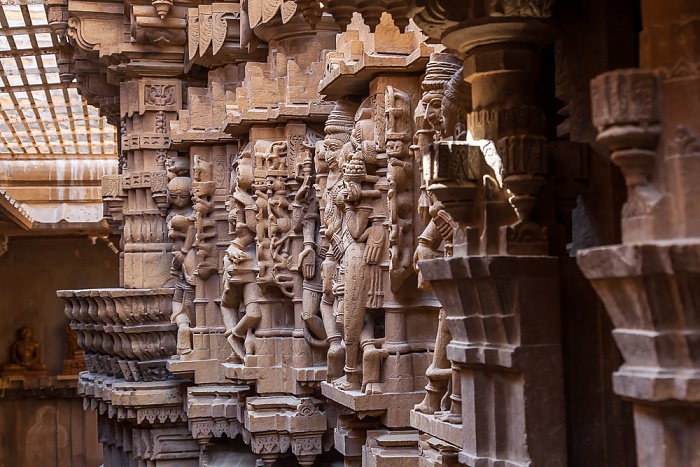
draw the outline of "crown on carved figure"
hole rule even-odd
[[[455,55],[444,53],[432,53],[426,68],[426,73],[421,85],[424,91],[437,90],[441,90],[445,85],[462,66],[462,61]]]
[[[346,134],[348,135],[353,130],[354,124],[354,118],[357,107],[358,106],[347,100],[339,100],[329,115],[325,125],[324,131],[329,135]]]

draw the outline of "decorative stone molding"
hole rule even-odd
[[[324,444],[322,438],[327,429],[328,424],[325,413],[319,409],[321,401],[311,398],[279,397],[251,397],[246,400],[245,426],[251,437],[251,448],[255,453],[260,455],[265,465],[269,466],[274,463],[278,455],[287,451],[290,447],[300,464],[306,466],[312,466],[316,456],[322,453]]]
[[[59,297],[64,299],[66,316],[71,320],[71,328],[77,333],[79,346],[86,351],[85,358],[89,371],[101,374],[123,377],[128,381],[158,381],[166,379],[168,374],[164,360],[175,352],[174,327],[169,320],[169,306],[172,289],[147,290],[129,289],[97,289],[99,290],[58,291]]]

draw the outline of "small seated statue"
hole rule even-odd
[[[46,368],[42,361],[41,350],[41,346],[34,338],[34,330],[28,326],[22,326],[18,332],[18,339],[12,344],[11,351],[11,355],[12,363],[3,366],[3,373],[22,374],[26,372],[45,374]]]

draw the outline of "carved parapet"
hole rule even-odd
[[[317,455],[331,448],[323,439],[328,427],[326,415],[319,407],[322,401],[312,398],[299,398],[287,396],[277,397],[256,397],[248,398],[246,402],[245,427],[250,433],[252,450],[262,458],[265,465],[272,465],[278,456],[290,449],[301,465],[308,466],[312,465]]]
[[[462,408],[463,438],[458,460],[468,465],[502,462],[541,464],[551,462],[564,465],[566,457],[559,312],[557,259],[548,257],[472,256],[432,260],[419,263],[423,276],[428,280],[444,308],[452,340],[447,347],[447,357],[461,369],[461,391],[465,398]],[[493,391],[511,394],[488,403],[488,410],[483,410],[478,401],[488,400]],[[486,435],[481,428],[485,424],[496,427],[492,435]],[[495,445],[508,446],[506,450],[496,450]],[[551,291],[542,295],[541,290]]]
[[[323,121],[332,110],[333,104],[321,100],[318,91],[318,84],[324,73],[324,58],[326,51],[332,49],[335,41],[336,27],[328,17],[319,23],[314,31],[310,29],[298,13],[283,25],[280,17],[273,15],[270,22],[258,25],[255,30],[256,35],[265,41],[274,41],[275,47],[269,50],[267,61],[263,63],[247,62],[245,66],[245,76],[242,86],[238,87],[235,93],[227,95],[226,105],[227,121],[226,132],[237,135],[247,132],[252,124],[258,123],[283,122],[290,120]],[[251,1],[248,8],[255,8]],[[275,2],[267,2],[271,5]]]
[[[426,38],[414,24],[409,25],[403,34],[397,28],[389,15],[385,14],[374,32],[370,32],[359,16],[355,16],[352,23],[345,32],[337,36],[335,50],[326,54],[325,65],[326,70],[319,85],[319,91],[326,96],[326,100],[335,100],[350,95],[365,95],[369,93],[369,83],[381,73],[397,72],[402,73],[420,72],[427,63],[431,53],[442,50],[441,46],[429,45],[424,42]]]
[[[79,346],[86,351],[85,359],[89,372],[123,377],[130,381],[158,381],[166,379],[168,375],[164,360],[175,352],[174,326],[169,320],[172,289],[96,289],[94,290],[59,291],[58,296],[66,301],[65,313],[71,320],[71,329],[76,331]]]

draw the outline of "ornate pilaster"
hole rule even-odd
[[[389,15],[383,15],[380,23],[371,28],[356,16],[345,32],[338,36],[336,51],[328,54],[321,93],[340,100],[326,123],[321,156],[327,173],[321,195],[324,242],[329,246],[323,264],[324,275],[323,304],[335,317],[344,347],[328,354],[329,368],[328,381],[322,384],[323,395],[353,412],[358,418],[375,417],[390,430],[348,438],[347,433],[361,433],[364,424],[348,421],[354,427],[349,432],[344,422],[336,428],[336,440],[342,443],[348,466],[357,461],[358,452],[353,448],[359,437],[365,445],[362,450],[362,465],[382,465],[394,458],[410,455],[413,463],[418,462],[418,433],[405,431],[410,427],[409,410],[423,398],[424,378],[436,329],[439,304],[431,293],[416,289],[417,278],[413,266],[413,254],[424,224],[415,207],[419,204],[420,169],[410,144],[415,130],[414,114],[426,111],[420,97],[420,81],[412,70],[423,68],[434,50],[443,47],[426,45],[423,34],[411,23],[402,34]]]
[[[598,129],[598,140],[610,148],[612,162],[620,167],[629,191],[622,212],[623,244],[580,251],[578,259],[579,265],[604,303],[615,327],[613,335],[625,362],[613,376],[614,389],[617,394],[633,402],[637,445],[637,459],[640,466],[692,465],[700,461],[697,450],[687,448],[697,443],[699,403],[697,391],[698,372],[695,286],[699,245],[696,178],[700,145],[695,135],[700,131],[700,121],[690,109],[697,103],[700,80],[697,70],[700,59],[697,37],[700,30],[700,7],[687,2],[644,1],[642,5],[643,29],[640,42],[641,69],[616,70],[599,76],[590,83],[594,123]]]

